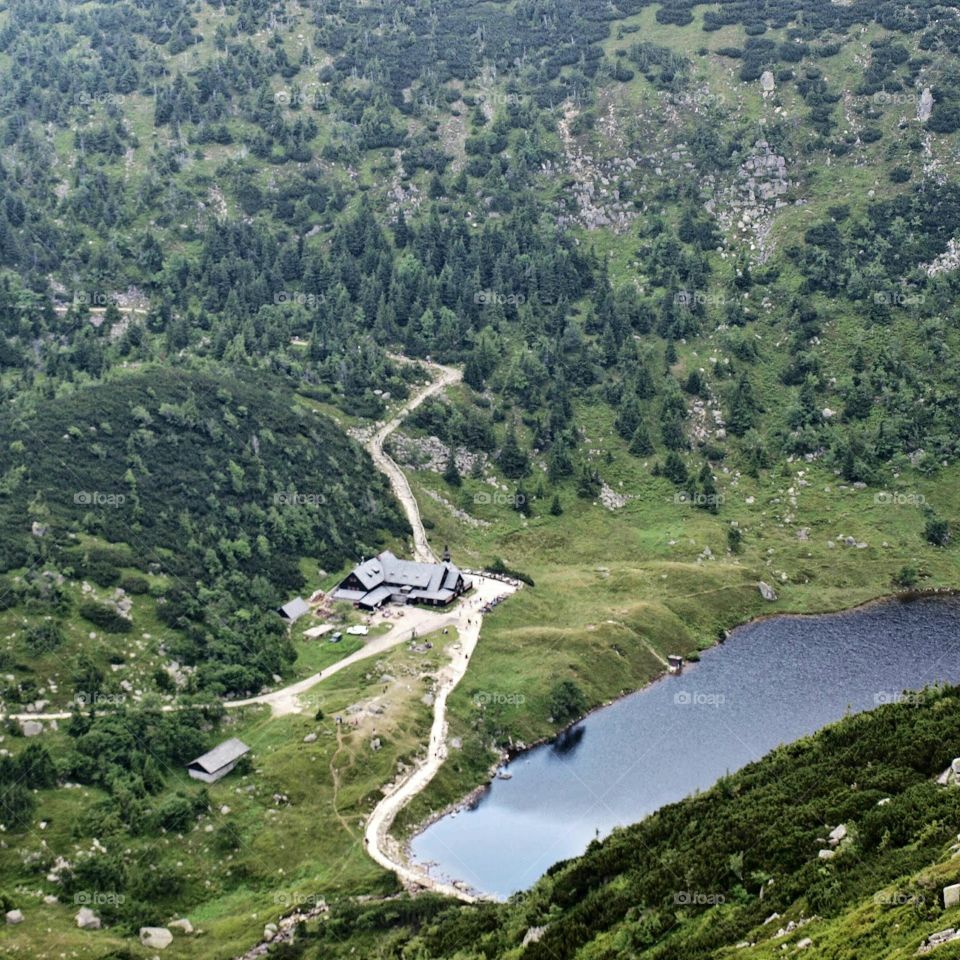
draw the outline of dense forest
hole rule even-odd
[[[383,477],[372,470],[369,458],[328,419],[295,406],[293,394],[279,378],[239,368],[224,374],[189,364],[118,373],[102,383],[76,387],[69,395],[7,410],[0,421],[0,444],[23,458],[4,472],[0,516],[4,532],[3,567],[7,572],[26,567],[31,575],[4,579],[4,606],[20,602],[35,614],[47,614],[46,631],[54,641],[57,625],[78,614],[111,632],[129,632],[132,623],[106,608],[74,607],[67,592],[50,581],[50,571],[141,594],[151,589],[144,577],[123,577],[131,569],[164,577],[165,586],[158,588],[158,617],[179,632],[170,654],[185,664],[199,665],[199,687],[216,693],[254,691],[287,665],[293,656],[275,608],[306,586],[300,557],[313,558],[315,569],[336,569],[354,559],[357,551],[371,553],[387,534],[402,535],[407,527]]]

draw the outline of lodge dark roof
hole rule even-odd
[[[463,577],[462,572],[452,562],[430,563],[399,559],[388,549],[378,555],[359,564],[333,594],[334,599],[347,600],[367,606],[377,606],[392,594],[402,592],[411,600],[423,600],[436,603],[447,603],[457,595],[457,588]]]

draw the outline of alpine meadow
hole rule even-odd
[[[0,0],[0,914],[0,957],[22,960],[707,960],[960,958],[960,20],[958,0]]]

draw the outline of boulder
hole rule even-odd
[[[23,720],[21,723],[22,734],[26,737],[31,737],[39,735],[43,732],[43,725],[39,721],[31,720]]]
[[[845,824],[840,824],[832,831],[830,833],[828,838],[831,846],[837,846],[847,835],[847,828]]]
[[[930,88],[924,88],[919,99],[917,109],[917,119],[921,122],[925,122],[930,118],[934,104],[934,99]]]
[[[304,743],[314,743],[317,739],[317,735],[315,732],[311,732],[304,737],[303,740]]]
[[[180,930],[185,934],[189,934],[193,933],[193,927],[191,922],[186,918],[182,918],[171,921],[168,925],[168,927]]]
[[[805,949],[810,947],[814,943],[810,937],[805,937],[799,941],[796,945],[797,949]]]
[[[101,919],[88,907],[81,907],[75,916],[76,924],[78,928],[83,929],[99,930],[101,927]]]
[[[947,909],[960,905],[960,884],[954,884],[943,887],[943,893],[944,907]]]
[[[762,581],[758,582],[758,590],[765,601],[775,601],[779,598],[776,593],[770,585]]]
[[[833,849],[825,848],[819,850],[818,855],[819,859],[823,860],[827,860],[831,859],[835,856],[835,852]]]
[[[263,933],[263,940],[269,942],[273,940],[276,936],[278,931],[277,925],[273,923],[269,923],[265,925]]]
[[[162,950],[169,946],[173,939],[173,935],[170,930],[165,927],[142,927],[139,931],[139,937],[141,944],[149,949],[153,949]]]
[[[15,925],[23,922],[24,916],[21,910],[17,909],[13,909],[6,912],[5,917],[6,923],[10,925]]]
[[[775,81],[773,73],[768,70],[762,73],[760,79],[760,86],[762,94],[766,96],[772,94],[775,90]]]

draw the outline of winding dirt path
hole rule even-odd
[[[458,642],[447,648],[451,656],[449,663],[440,670],[434,695],[434,716],[425,757],[408,775],[385,790],[385,796],[377,805],[368,820],[365,831],[365,842],[369,855],[387,869],[392,870],[406,883],[449,895],[465,902],[474,902],[479,898],[453,885],[442,883],[429,875],[424,867],[408,861],[402,843],[389,834],[398,812],[429,784],[448,755],[446,707],[447,698],[464,676],[477,643],[482,623],[481,607],[495,599],[507,596],[517,589],[514,585],[487,577],[474,577],[475,593],[461,605],[457,618]]]
[[[388,477],[393,490],[403,507],[413,531],[414,547],[414,559],[423,562],[436,562],[437,558],[430,547],[421,519],[418,505],[404,473],[392,458],[384,452],[383,445],[388,436],[397,429],[407,415],[427,399],[462,379],[462,372],[458,369],[424,361],[418,361],[436,374],[432,383],[415,394],[387,423],[380,427],[365,446],[378,469]],[[402,362],[411,362],[403,357],[393,354],[392,359]]]

